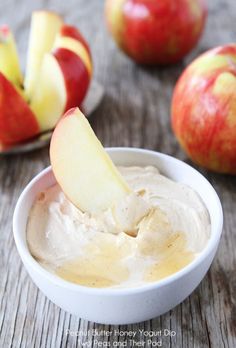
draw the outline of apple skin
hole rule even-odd
[[[197,43],[202,33],[207,15],[206,0],[177,0],[179,1],[168,0],[106,0],[105,9],[105,14],[108,26],[117,44],[124,52],[138,63],[146,65],[165,65],[177,62],[190,52]]]
[[[59,33],[59,35],[63,36],[70,37],[81,42],[87,50],[90,57],[91,60],[91,52],[89,46],[87,42],[82,35],[79,30],[75,27],[70,25],[64,24],[61,29]]]
[[[64,112],[73,107],[80,106],[87,92],[89,86],[90,80],[90,76],[88,71],[84,63],[77,54],[67,49],[61,48],[57,48],[53,53],[60,67],[64,77],[67,93],[67,100]]]
[[[15,143],[20,142],[33,137],[37,135],[40,131],[39,126],[33,113],[30,109],[27,103],[10,82],[6,79],[2,73],[0,73],[0,141],[1,145],[11,145]]]
[[[191,159],[196,163],[210,170],[221,173],[236,174],[236,44],[229,44],[231,45],[222,46],[208,51],[199,57],[188,66],[182,74],[179,79],[174,90],[172,101],[172,127],[175,134],[181,145]]]
[[[68,49],[77,54],[81,58],[88,70],[90,77],[92,74],[92,69],[93,71],[91,53],[89,47],[87,43],[78,30],[78,29],[72,26],[64,25],[58,34],[54,43],[53,49],[59,48],[63,48]]]

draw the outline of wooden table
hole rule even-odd
[[[36,287],[30,279],[22,265],[13,240],[12,229],[12,215],[18,197],[23,188],[35,175],[49,164],[47,148],[24,155],[0,157],[0,347],[54,347],[107,347],[126,346],[135,347],[135,343],[128,340],[128,330],[136,333],[135,341],[142,347],[152,347],[160,341],[160,337],[148,338],[142,330],[148,331],[171,330],[177,334],[172,337],[162,335],[162,347],[215,347],[236,347],[236,213],[236,178],[211,173],[198,168],[214,186],[222,201],[225,221],[223,235],[217,255],[210,270],[198,288],[179,306],[162,316],[140,324],[124,326],[107,326],[95,324],[70,315],[52,304]],[[107,32],[103,20],[103,1],[93,0],[88,1],[78,0],[56,1],[42,0],[32,1],[0,0],[0,22],[10,24],[16,35],[23,63],[25,56],[31,10],[38,8],[46,8],[55,9],[63,14],[67,22],[78,25],[90,43],[94,59],[95,79],[104,85],[106,94],[102,103],[90,120],[95,131],[105,146],[127,146],[148,148],[172,155],[185,161],[189,161],[179,147],[172,133],[170,125],[170,103],[173,87],[184,66],[199,53],[216,45],[236,40],[236,2],[232,0],[209,0],[209,19],[203,38],[195,51],[183,62],[173,67],[158,69],[146,69],[136,65],[118,51]],[[110,336],[105,334],[111,330]]]

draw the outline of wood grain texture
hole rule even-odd
[[[70,315],[49,302],[31,281],[22,265],[14,244],[12,232],[12,215],[19,194],[32,177],[48,165],[48,149],[43,149],[27,155],[0,157],[0,347],[6,348],[15,347],[98,347],[115,346],[118,341],[120,347],[127,342],[129,347],[135,347],[134,343],[130,342],[127,335],[127,329],[136,332],[136,342],[143,342],[142,347],[153,347],[160,337],[153,337],[150,342],[142,330],[153,331],[168,329],[177,332],[173,338],[162,336],[162,347],[184,347],[188,348],[209,347],[236,347],[236,178],[213,174],[200,169],[214,186],[222,201],[225,221],[223,234],[218,253],[209,272],[200,285],[188,299],[174,309],[162,316],[140,324],[119,327],[94,324]],[[209,19],[204,36],[196,49],[181,63],[173,67],[158,69],[145,69],[134,64],[117,49],[107,33],[103,20],[103,0],[69,0],[65,1],[47,0],[0,0],[0,22],[10,24],[17,37],[22,64],[25,59],[30,16],[32,9],[45,8],[56,10],[63,14],[67,22],[79,26],[91,45],[95,69],[95,78],[104,85],[106,93],[103,102],[91,118],[91,124],[105,146],[125,146],[142,147],[156,150],[172,155],[189,162],[177,144],[172,134],[169,119],[171,94],[175,83],[184,66],[201,52],[216,45],[236,40],[236,2],[232,0],[209,0]],[[67,334],[68,330],[81,333],[79,337]],[[104,329],[113,333],[107,337],[104,333]],[[98,334],[94,336],[91,331],[96,329]]]

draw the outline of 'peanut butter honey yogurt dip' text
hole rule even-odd
[[[65,196],[58,185],[53,186],[40,194],[32,207],[27,227],[27,240],[32,256],[45,268],[68,281],[90,287],[108,287],[119,288],[140,286],[166,277],[176,272],[191,262],[203,249],[207,244],[210,234],[210,218],[207,210],[198,194],[186,185],[172,181],[159,173],[155,167],[149,166],[147,167],[118,167],[119,171],[134,192],[127,196],[125,200],[102,213],[96,215],[82,212],[71,203]],[[135,228],[131,225],[135,220]]]

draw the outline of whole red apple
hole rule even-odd
[[[129,56],[139,63],[150,65],[163,65],[177,62],[187,54],[196,44],[203,30],[207,13],[206,0],[110,0],[106,0],[105,9],[105,14],[109,28],[118,46]]]
[[[186,68],[176,85],[173,96],[172,103],[172,123],[173,129],[180,143],[191,159],[198,164],[216,172],[236,174],[236,43],[224,46],[215,48],[202,55]]]

